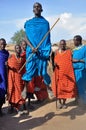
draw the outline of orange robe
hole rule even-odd
[[[35,76],[35,89],[37,86],[40,90],[39,91],[35,91],[36,96],[38,100],[43,100],[47,98],[48,98],[47,86],[45,84],[42,77],[41,76],[37,76],[36,78]]]
[[[20,68],[21,68],[25,61],[26,60],[21,57],[22,58],[17,58],[14,54],[12,55],[11,56],[8,60],[8,69],[9,67],[8,72],[8,97],[9,103],[14,104],[23,104],[25,101],[21,95],[22,92],[24,87],[24,83],[22,79],[22,74],[23,74],[22,70],[19,74],[18,72]]]
[[[25,51],[21,53],[21,57],[22,57],[24,63],[23,64],[26,62],[26,52]],[[22,70],[22,74],[24,74],[26,70],[25,71],[25,66]]]
[[[32,81],[31,80],[28,84],[27,91],[29,93],[35,93],[38,100],[42,100],[48,98],[47,86],[45,84],[42,77],[41,76],[37,76],[33,78]],[[39,88],[39,91],[35,91],[35,88]]]
[[[56,67],[53,73],[52,84],[52,89],[54,93],[54,95],[58,98],[63,98],[63,99],[76,97],[76,86],[74,74],[72,63],[72,54],[70,50],[67,50],[61,53],[57,52],[54,59],[54,63],[59,67]]]
[[[41,76],[37,76],[35,77],[30,81],[28,83],[27,89],[27,93],[30,93],[28,94],[33,93],[31,94],[35,93],[38,100],[42,100],[48,98],[47,86],[44,84],[43,79]],[[26,52],[22,52],[24,53],[21,53],[21,55],[25,60],[26,54]],[[40,91],[35,91],[36,86],[37,87],[39,87]],[[24,75],[25,71],[23,68],[23,71],[22,69]]]

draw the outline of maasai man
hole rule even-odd
[[[33,109],[35,108],[31,105],[30,100],[30,98],[34,99],[33,92],[34,94],[34,90],[33,81],[32,79],[28,84],[26,82],[25,85],[26,87],[27,85],[26,90],[25,92],[25,88],[23,94],[27,93],[26,94],[26,98],[28,98],[28,105],[29,109]],[[23,40],[21,43],[21,48],[22,52],[21,50],[21,55],[25,60],[26,62],[26,50],[27,44],[26,40]],[[23,74],[26,72],[25,67],[23,70]]]
[[[5,39],[1,38],[0,41],[0,116],[4,115],[3,114],[1,109],[3,104],[4,102],[5,104],[5,96],[7,88],[7,72],[6,63],[8,59],[9,55],[8,51],[6,49],[5,51],[6,43]]]
[[[21,45],[21,56],[26,63],[26,50],[27,44],[25,40],[22,40]],[[22,74],[24,74],[26,70],[25,71],[25,66],[22,71]]]
[[[28,97],[29,96],[32,98],[34,98],[33,94],[35,93],[37,98],[37,102],[35,103],[40,103],[44,102],[44,100],[48,98],[48,94],[46,85],[45,85],[42,77],[41,76],[37,76],[35,77],[31,80],[32,81],[28,83],[28,86],[26,92],[28,93]],[[21,43],[21,48],[22,50],[21,55],[24,59],[26,56],[26,48],[27,44],[25,40],[24,39]],[[34,109],[34,108],[30,103],[29,105],[30,101],[28,101],[28,105],[29,109]]]
[[[15,48],[15,53],[17,54],[12,54],[8,60],[8,100],[11,105],[11,110],[10,108],[11,112],[10,110],[11,114],[13,112],[13,108],[15,108],[17,110],[18,114],[20,114],[20,110],[21,104],[22,106],[25,102],[25,99],[23,98],[21,94],[23,90],[24,86],[24,83],[22,79],[22,75],[23,71],[22,73],[23,69],[20,73],[18,72],[22,65],[24,64],[25,60],[26,59],[24,59],[20,56],[21,54],[21,47],[18,45],[16,45]]]
[[[24,56],[26,60],[26,50],[27,44],[25,40],[22,40],[21,45],[21,56]]]
[[[35,15],[35,17],[31,19],[26,22],[24,28],[25,26],[25,30],[27,39],[27,42],[28,46],[27,44],[26,54],[26,58],[27,60],[29,56],[33,53],[33,55],[31,59],[27,62],[26,67],[26,72],[23,76],[22,79],[26,81],[27,82],[31,81],[33,77],[38,76],[42,76],[45,84],[48,86],[49,86],[50,82],[50,78],[48,74],[47,73],[47,61],[49,58],[50,53],[51,51],[50,34],[48,35],[38,49],[36,49],[37,46],[42,39],[49,30],[49,24],[47,20],[43,17],[41,15],[42,10],[43,12],[42,7],[43,6],[39,3],[35,3],[33,7],[33,11]]]
[[[74,73],[72,63],[72,54],[70,50],[68,49],[66,49],[66,42],[65,40],[61,40],[60,42],[58,51],[57,51],[55,56],[54,59],[54,63],[55,67],[53,75],[52,84],[52,89],[54,93],[54,94],[59,100],[58,108],[65,108],[67,107],[66,103],[66,99],[71,98],[77,97],[76,96],[76,87]]]
[[[37,102],[35,103],[42,103],[48,100],[45,100],[49,98],[48,97],[47,87],[43,80],[43,77],[41,76],[36,76],[34,79],[34,83],[35,89],[34,87],[34,92],[37,98]]]
[[[78,94],[80,101],[79,99],[80,103],[85,103],[86,105],[86,46],[82,44],[82,37],[80,35],[76,35],[75,37],[74,35],[74,44],[76,48],[73,50],[73,59],[74,63],[73,64],[75,75],[78,92]]]

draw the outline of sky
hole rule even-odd
[[[62,39],[68,40],[73,38],[77,34],[82,36],[82,38],[86,40],[86,0],[0,0],[0,38],[2,38],[2,37],[6,39],[7,43],[9,43],[11,42],[11,38],[14,34],[16,32],[20,30],[20,29],[24,29],[24,25],[25,21],[33,17],[34,17],[33,10],[33,4],[36,2],[40,2],[42,5],[43,9],[42,16],[43,16],[50,22],[50,28],[59,17],[60,17],[60,19],[58,23],[56,25],[51,32],[51,42],[54,43],[55,43],[61,40]]]

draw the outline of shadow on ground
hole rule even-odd
[[[78,116],[84,116],[82,115],[86,114],[86,105],[82,104],[78,104],[74,101],[70,102],[67,104],[70,108],[71,107],[73,106],[73,108],[71,108],[71,110],[64,112],[63,112],[57,115],[60,116],[66,116],[64,117],[69,116],[71,120],[77,119],[75,118]]]
[[[47,113],[46,115],[42,116],[40,116],[33,118],[31,116],[23,115],[21,117],[7,116],[4,118],[0,119],[0,130],[11,130],[9,129],[16,130],[30,130],[34,128],[38,127],[44,124],[44,123],[48,123],[46,122],[50,120],[55,116],[57,115],[53,112],[49,112],[51,113]]]

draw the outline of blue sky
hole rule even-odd
[[[32,10],[34,2],[39,2],[41,3],[43,7],[43,11],[42,15],[49,21],[50,25],[51,27],[55,21],[59,16],[60,18],[60,20],[52,31],[51,35],[51,39],[52,43],[54,43],[58,41],[63,38],[67,40],[68,39],[72,39],[74,35],[78,34],[82,35],[83,39],[86,39],[86,4],[86,0],[0,0],[0,38],[3,37],[8,41],[6,42],[10,42],[10,39],[16,31],[20,30],[24,26],[24,22],[28,19],[34,16],[33,12]]]

